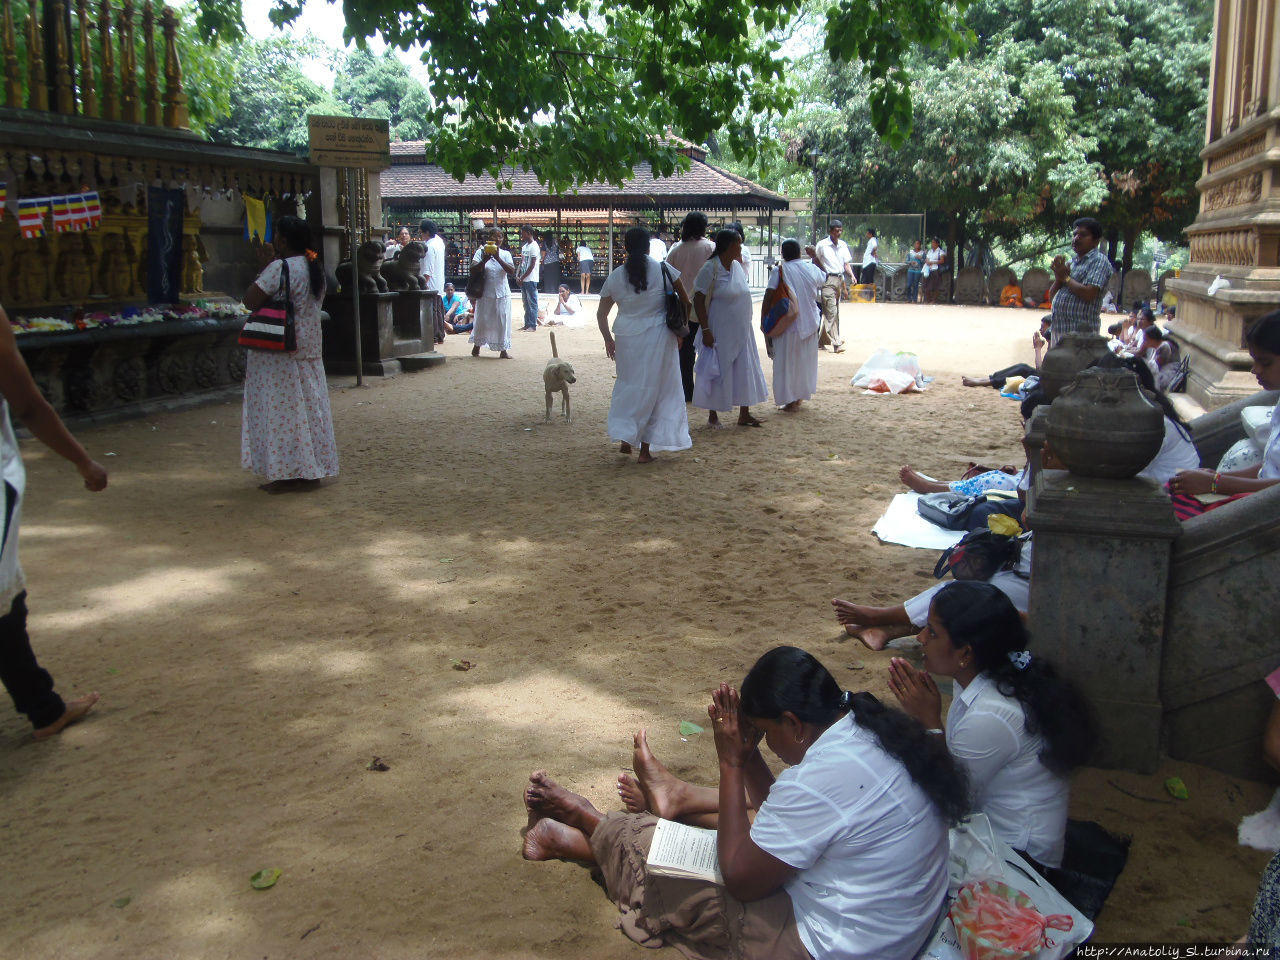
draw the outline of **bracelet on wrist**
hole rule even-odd
[[[1221,472],[1215,472],[1212,479],[1210,489],[1210,493],[1215,494],[1219,493],[1219,485],[1221,477]]]

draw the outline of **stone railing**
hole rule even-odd
[[[33,0],[15,23],[15,0],[0,0],[0,67],[3,73],[3,106],[184,130],[189,128],[188,106],[177,48],[178,14],[171,8],[144,0],[140,10],[129,0],[118,6],[103,0],[94,5],[87,0],[46,0],[38,7]]]

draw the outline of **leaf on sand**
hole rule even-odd
[[[1176,799],[1183,800],[1189,799],[1189,792],[1184,782],[1179,777],[1171,777],[1165,781],[1165,787],[1168,793]]]
[[[374,756],[370,762],[366,765],[366,769],[372,771],[384,772],[390,769],[389,765],[378,756]]]
[[[275,885],[281,875],[281,870],[277,868],[265,868],[252,875],[250,879],[250,884],[254,889],[263,890],[268,889]]]
[[[117,899],[112,902],[111,906],[117,909],[121,909],[128,905],[131,901],[131,897],[126,896]]]
[[[471,661],[467,660],[451,659],[451,662],[454,670],[466,672],[470,670],[476,665]]]
[[[454,558],[450,557],[440,558],[439,562],[444,563],[450,563],[454,562]]]
[[[679,727],[681,736],[688,736],[699,733],[704,732],[704,728],[690,721],[681,721]]]

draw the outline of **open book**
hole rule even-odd
[[[716,830],[697,828],[660,818],[656,826],[648,855],[646,869],[649,874],[679,878],[703,880],[720,885],[724,883],[718,863]]]

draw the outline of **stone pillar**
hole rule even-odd
[[[1165,286],[1178,297],[1176,337],[1191,360],[1187,391],[1208,408],[1221,406],[1256,390],[1242,334],[1250,321],[1280,306],[1280,108],[1280,24],[1276,3],[1265,0],[1218,0],[1216,8],[1203,174],[1197,185],[1201,197],[1198,218],[1187,230],[1191,254],[1189,266]],[[1220,275],[1231,284],[1211,297],[1207,293],[1208,284]]]
[[[1082,477],[1065,471],[1045,470],[1037,476],[1029,502],[1028,523],[1034,534],[1029,614],[1034,651],[1046,653],[1062,673],[1080,685],[1097,711],[1105,742],[1097,765],[1153,773],[1158,765],[1163,708],[1159,697],[1166,597],[1172,542],[1181,533],[1169,501],[1156,484],[1143,479],[1113,480]]]

